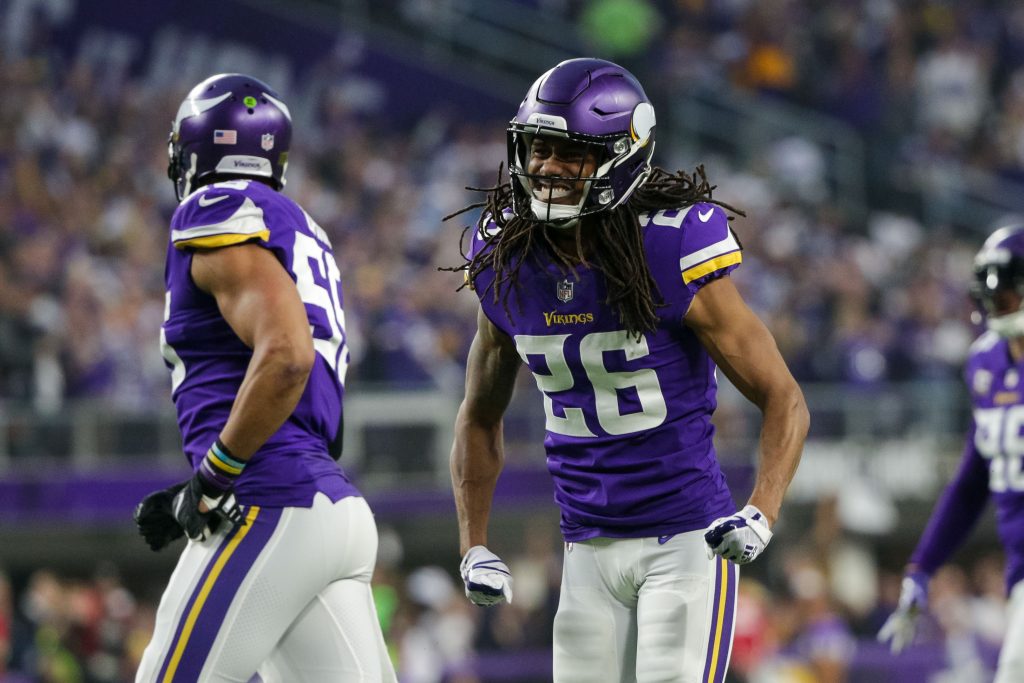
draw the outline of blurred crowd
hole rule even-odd
[[[668,112],[679,89],[733,87],[819,111],[853,126],[867,145],[867,211],[855,216],[839,209],[822,177],[823,151],[802,137],[772,141],[743,162],[715,153],[688,159],[681,147],[659,146],[660,164],[675,171],[704,163],[717,198],[747,212],[733,223],[747,253],[735,276],[746,298],[768,323],[797,378],[867,390],[895,380],[955,380],[975,333],[967,291],[973,254],[992,225],[934,224],[923,204],[943,183],[981,171],[1008,183],[1024,182],[1024,7],[1010,1],[868,0],[849,2],[706,0],[595,2],[536,0],[530,3],[582,22],[592,6],[644,6],[649,25],[635,45],[603,46],[599,18],[589,17],[588,44],[616,51],[643,79],[660,112]],[[191,82],[148,83],[65,60],[52,33],[41,18],[22,32],[17,50],[0,44],[0,337],[0,409],[27,404],[46,414],[82,399],[100,400],[122,411],[168,407],[168,380],[156,339],[164,307],[162,267],[175,195],[164,171],[170,119]],[[297,121],[286,192],[306,208],[331,236],[343,275],[353,384],[399,387],[433,386],[458,394],[477,305],[456,274],[436,270],[459,263],[462,218],[442,224],[441,217],[479,198],[463,187],[491,187],[505,154],[504,121],[468,123],[445,111],[425,111],[414,126],[396,131],[377,116],[385,84],[357,79],[343,55],[308,67],[327,85],[303,101],[288,100]],[[872,546],[838,529],[825,500],[808,541],[786,546],[786,534],[742,581],[732,680],[745,683],[877,681],[892,661],[870,640],[898,596],[899,576],[879,566]],[[517,582],[514,605],[486,611],[471,608],[450,570],[383,559],[376,584],[379,610],[404,682],[472,681],[546,662],[560,567],[560,545],[552,532],[530,534],[510,563]],[[131,584],[106,566],[87,576],[41,571],[0,581],[0,682],[109,683],[129,680],[152,627],[155,585]],[[932,618],[922,637],[921,667],[957,683],[986,680],[1005,620],[1000,557],[987,556],[942,571],[933,583]],[[510,117],[522,93],[508,93]],[[525,652],[511,665],[500,655]]]
[[[873,640],[876,632],[894,607],[899,593],[900,574],[881,569],[871,545],[840,527],[833,499],[820,503],[810,531],[801,542],[795,534],[781,534],[763,559],[745,568],[741,579],[729,683],[880,683],[904,681],[979,683],[989,682],[1006,623],[1002,559],[998,553],[979,555],[962,565],[948,565],[932,580],[929,607],[915,644],[897,658]],[[402,683],[481,683],[485,681],[550,682],[551,636],[561,570],[561,547],[555,527],[543,519],[531,520],[522,539],[506,538],[515,588],[513,604],[487,609],[475,607],[464,597],[459,579],[446,567],[431,565],[411,566],[403,560],[401,542],[392,529],[384,527],[374,587],[379,616]],[[120,683],[130,681],[152,630],[156,597],[163,582],[158,576],[135,577],[132,591],[112,566],[102,565],[89,576],[70,576],[43,569],[18,579],[18,590],[0,573],[0,683]]]
[[[52,411],[68,399],[101,398],[128,409],[166,400],[166,376],[155,339],[163,308],[162,262],[174,194],[164,174],[168,121],[190,83],[155,84],[101,73],[84,62],[66,63],[44,25],[29,30],[19,49],[5,52],[0,68],[0,212],[0,399]],[[1015,30],[1024,23],[1020,9],[1005,3],[809,3],[680,2],[660,8],[671,20],[648,59],[655,62],[648,90],[669,108],[674,90],[712,81],[768,93],[845,118],[890,155],[877,182],[898,186],[898,169],[922,173],[977,163],[1012,177],[1018,168],[1024,88],[1018,65],[1024,53]],[[923,225],[916,212],[874,203],[874,210],[856,218],[837,209],[821,179],[821,150],[797,137],[768,144],[740,167],[727,157],[683,158],[672,147],[658,150],[662,165],[689,170],[703,161],[719,198],[747,212],[734,225],[748,255],[736,278],[774,332],[798,379],[871,384],[893,380],[955,378],[972,336],[966,292],[971,256],[988,226]],[[463,187],[492,185],[504,155],[503,122],[469,124],[441,111],[426,111],[411,129],[392,130],[374,116],[385,84],[356,80],[337,55],[310,69],[329,86],[292,105],[297,123],[287,192],[308,209],[332,237],[345,280],[353,380],[400,386],[432,385],[457,392],[474,316],[472,295],[454,293],[461,279],[436,268],[459,263],[460,219],[443,224],[440,218],[478,198]]]
[[[929,173],[928,164],[989,169],[1009,178],[1020,179],[1024,170],[1024,11],[1018,3],[1002,0],[916,0],[909,2],[870,0],[825,3],[796,0],[753,2],[722,0],[681,0],[653,3],[665,14],[659,49],[639,56],[665,73],[668,80],[687,86],[724,80],[771,97],[787,100],[836,117],[860,130],[885,163],[877,165],[878,201],[907,183],[894,175],[893,170]]]
[[[973,252],[984,235],[996,226],[980,211],[947,223],[924,223],[935,203],[945,202],[978,173],[988,181],[985,190],[1009,207],[1024,208],[1019,198],[1024,168],[1024,11],[1019,3],[986,0],[893,2],[886,0],[848,2],[685,0],[654,2],[636,0],[659,11],[662,19],[649,44],[629,57],[667,92],[719,88],[725,83],[767,99],[798,105],[849,125],[864,143],[867,214],[858,218],[838,211],[824,184],[822,151],[798,137],[776,141],[737,172],[739,179],[712,167],[720,192],[752,217],[736,226],[752,259],[737,274],[772,328],[799,379],[841,381],[860,385],[893,380],[955,378],[974,331],[968,321],[972,306],[965,294]]]

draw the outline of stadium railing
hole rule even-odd
[[[0,469],[11,471],[37,467],[44,461],[86,472],[129,461],[177,468],[181,463],[180,438],[170,403],[143,409],[96,401],[70,402],[57,411],[44,412],[10,402],[0,404]],[[353,387],[346,399],[343,463],[371,487],[387,487],[399,481],[442,487],[448,483],[447,463],[459,398],[441,390],[389,390],[376,387]],[[803,386],[812,414],[811,443],[835,450],[840,443],[845,448],[921,439],[956,443],[966,425],[969,411],[960,381],[898,383],[858,389],[846,384],[807,384]],[[504,419],[510,464],[543,469],[544,420],[542,406],[528,382],[522,382]],[[756,444],[759,415],[727,382],[722,384],[716,417],[718,449],[724,461],[750,461]]]

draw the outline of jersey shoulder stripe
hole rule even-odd
[[[253,198],[254,193],[247,193],[243,187],[233,187],[234,183],[219,183],[202,189],[185,201],[176,213],[172,225],[171,242],[178,248],[212,248],[232,245],[255,239],[270,241],[270,230],[266,223],[264,210]]]
[[[501,227],[497,223],[491,215],[485,215],[476,226],[471,229],[472,236],[469,249],[468,258],[472,259],[476,256],[488,246],[487,241],[501,231]],[[505,214],[506,221],[510,216],[510,211]]]
[[[682,271],[682,275],[684,283],[688,284],[693,281],[720,270],[742,262],[742,254],[739,250],[711,259],[700,264]]]
[[[721,207],[707,203],[699,203],[694,205],[685,217],[682,226],[683,231],[679,266],[684,282],[688,284],[707,275],[742,262],[742,248],[731,229],[725,212]]]
[[[983,353],[991,350],[998,344],[1001,338],[997,333],[990,330],[987,330],[971,343],[968,354],[973,355]]]

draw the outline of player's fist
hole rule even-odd
[[[172,505],[174,498],[187,482],[182,482],[165,489],[148,494],[135,508],[133,517],[140,534],[153,551],[159,551],[175,540],[183,536],[184,532],[174,515]]]
[[[904,649],[913,641],[919,617],[926,607],[929,576],[923,572],[911,572],[904,576],[899,601],[896,609],[882,626],[877,637],[880,642],[889,644],[892,653],[898,653]]]
[[[217,493],[204,490],[204,483],[198,473],[185,483],[184,487],[174,496],[172,504],[173,514],[178,523],[191,540],[204,541],[216,532],[223,519],[233,525],[241,524],[243,520],[240,508],[230,492]]]
[[[512,603],[512,578],[508,568],[504,562],[484,546],[478,545],[469,549],[463,558],[460,567],[460,573],[465,585],[465,594],[475,605],[490,606],[506,601]]]
[[[769,543],[773,535],[769,529],[764,515],[756,506],[748,505],[733,515],[715,520],[705,531],[704,538],[711,552],[737,564],[747,564],[757,558]]]

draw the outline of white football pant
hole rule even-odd
[[[709,560],[702,529],[673,536],[661,545],[658,538],[624,539],[598,538],[566,545],[559,607],[554,622],[554,683],[722,683],[728,666],[733,635],[738,567],[717,555]]]
[[[1011,590],[1007,616],[1008,624],[1001,651],[994,683],[1018,683],[1024,680],[1024,581],[1019,581]]]
[[[370,580],[375,563],[378,539],[374,519],[365,499],[350,496],[334,503],[318,492],[311,508],[247,508],[245,525],[230,531],[222,529],[205,542],[188,541],[159,604],[153,637],[144,654],[135,683],[247,683],[258,670],[265,683],[395,682],[395,676],[386,649],[371,593]]]

